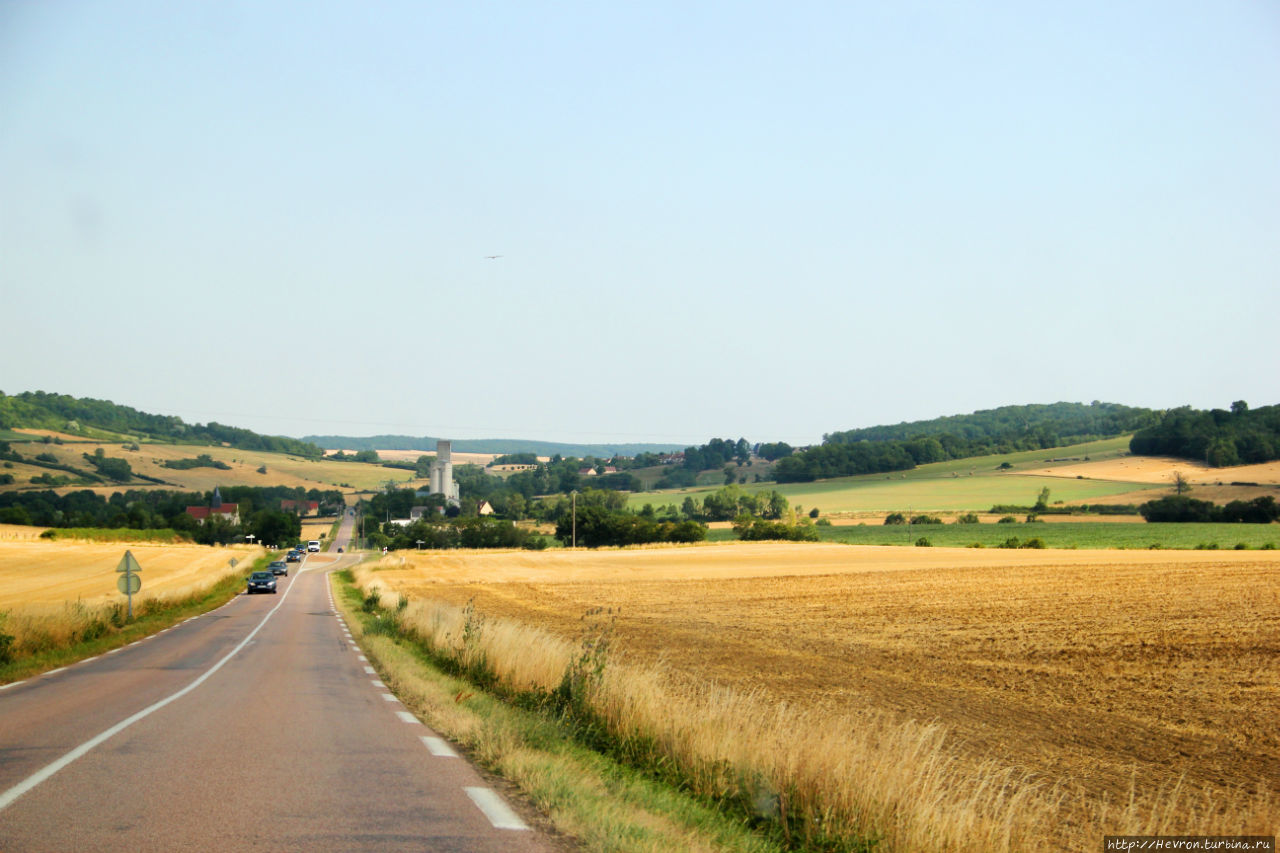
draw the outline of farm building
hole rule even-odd
[[[202,524],[210,517],[219,516],[228,520],[233,524],[239,524],[240,520],[238,508],[238,504],[232,503],[223,503],[220,493],[219,488],[215,486],[210,506],[188,506],[184,512]]]

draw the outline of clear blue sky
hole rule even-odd
[[[832,431],[1024,403],[1099,400],[1155,407],[1280,403],[1280,4],[1267,0],[1034,3],[335,3],[0,0],[0,391],[56,391],[275,433],[396,433],[586,441],[700,442],[714,436],[809,443]]]

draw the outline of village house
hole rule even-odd
[[[202,524],[210,517],[220,517],[228,520],[232,524],[237,526],[240,522],[238,503],[223,503],[220,493],[219,488],[215,486],[210,506],[188,506],[184,512]]]

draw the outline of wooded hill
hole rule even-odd
[[[0,391],[0,429],[30,428],[51,430],[93,438],[135,439],[194,444],[224,444],[241,449],[293,454],[307,458],[319,458],[323,452],[319,446],[288,437],[262,435],[246,429],[210,422],[206,424],[187,424],[178,416],[150,414],[108,401],[35,391],[9,396]]]
[[[823,444],[779,460],[774,472],[777,482],[801,482],[824,478],[906,470],[922,464],[980,456],[1059,447],[1124,434],[1158,422],[1160,414],[1152,410],[1095,401],[1090,404],[1060,402],[1006,407],[928,420],[850,430],[825,435]]]
[[[1204,462],[1213,467],[1221,467],[1268,462],[1280,458],[1280,406],[1272,405],[1250,410],[1246,401],[1235,401],[1229,411],[1220,409],[1201,411],[1186,407],[1170,410],[1155,424],[1137,432],[1129,445],[1132,452],[1139,455],[1175,456]]]
[[[937,438],[954,458],[1070,445],[1093,439],[1133,432],[1158,422],[1160,414],[1154,410],[1095,401],[1089,404],[1064,402],[1010,406],[926,420],[836,432],[824,436],[824,444],[849,444],[861,441],[908,441],[922,437]]]

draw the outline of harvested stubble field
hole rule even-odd
[[[213,583],[231,570],[229,559],[244,563],[263,553],[261,548],[241,546],[218,548],[195,545],[156,545],[144,543],[70,543],[25,539],[0,541],[0,610],[81,601],[87,604],[112,602],[123,598],[116,589],[116,567],[127,549],[134,554],[141,567],[142,591],[135,599],[159,596],[182,596]]]
[[[837,715],[888,712],[898,719],[941,723],[950,734],[945,748],[980,777],[1000,768],[1028,774],[1059,798],[1052,820],[1064,846],[1094,846],[1103,831],[1276,832],[1280,783],[1280,552],[993,551],[770,544],[736,545],[581,552],[410,554],[385,558],[373,577],[412,598],[475,604],[477,611],[576,639],[600,628],[586,613],[613,613],[613,647],[632,665],[658,664],[688,684],[715,682],[772,702]]]
[[[47,541],[24,539],[0,540],[0,627],[12,638],[12,649],[26,655],[71,645],[80,640],[101,635],[107,622],[115,620],[126,598],[116,590],[117,576],[115,569],[127,549],[133,553],[141,568],[142,591],[132,598],[137,616],[205,593],[225,578],[242,570],[264,552],[262,548],[243,546],[216,548],[194,545]],[[231,558],[238,560],[239,570],[230,565]]]

